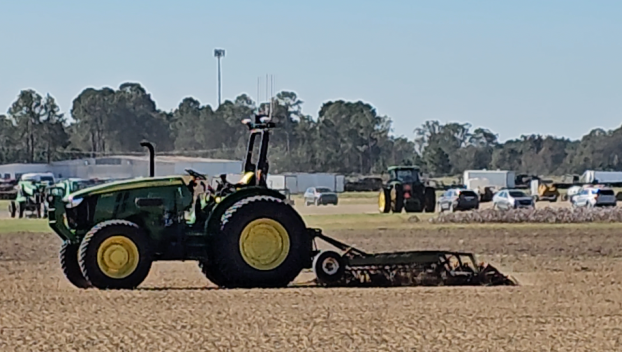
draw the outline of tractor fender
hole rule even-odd
[[[223,214],[233,205],[241,199],[262,195],[270,196],[278,199],[285,200],[286,196],[275,190],[258,186],[253,186],[240,189],[222,199],[219,203],[215,205],[205,224],[206,228],[205,229],[208,234],[218,230],[220,227],[220,220]]]

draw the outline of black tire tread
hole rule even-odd
[[[78,251],[79,247],[77,244],[73,244],[69,242],[64,242],[61,246],[59,257],[62,271],[66,278],[77,288],[84,289],[92,287],[89,281],[84,276],[81,271],[78,259]]]
[[[220,272],[216,266],[206,261],[199,261],[199,267],[204,276],[211,282],[219,287],[227,287],[228,283],[226,279]]]

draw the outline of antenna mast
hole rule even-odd
[[[258,106],[257,104],[258,113],[268,115],[271,119],[275,101],[274,92],[274,85],[276,80],[273,74],[266,74],[265,81],[265,89],[262,93],[262,76],[257,77],[257,94]],[[269,101],[267,100],[269,95]],[[263,103],[261,102],[263,99]]]

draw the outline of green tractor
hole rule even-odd
[[[13,219],[17,216],[22,219],[25,215],[26,210],[38,218],[46,217],[47,213],[47,207],[45,202],[46,198],[46,191],[50,186],[54,184],[54,176],[49,173],[29,173],[21,176],[20,180],[16,186],[17,190],[17,195],[16,199],[11,201],[8,207],[9,214]]]
[[[241,182],[233,184],[228,182],[225,175],[220,176],[220,184],[214,189],[203,174],[187,168],[184,176],[155,177],[155,150],[149,142],[140,143],[150,151],[150,177],[119,181],[90,187],[65,195],[60,187],[51,189],[47,199],[51,206],[48,213],[49,225],[63,241],[60,251],[61,267],[67,279],[77,288],[132,289],[140,285],[147,276],[154,261],[193,260],[212,283],[224,288],[286,287],[306,268],[313,268],[317,283],[324,286],[394,286],[417,285],[515,285],[512,280],[488,265],[479,265],[472,254],[441,251],[425,251],[382,253],[368,253],[322,234],[320,229],[308,228],[301,217],[288,202],[285,194],[266,186],[268,171],[267,152],[271,128],[275,127],[266,115],[258,115],[243,122],[251,129]],[[316,249],[316,239],[322,240],[343,252]],[[259,141],[258,153],[254,152],[255,141]]]
[[[49,225],[63,241],[60,252],[61,265],[65,275],[71,283],[80,288],[94,287],[102,289],[131,289],[137,287],[146,277],[154,261],[173,260],[196,260],[205,276],[216,285],[223,287],[282,287],[287,285],[305,268],[310,268],[312,263],[312,239],[301,217],[287,202],[286,196],[265,186],[268,172],[267,152],[271,129],[275,125],[264,115],[256,115],[254,121],[248,118],[244,122],[251,130],[242,180],[235,184],[228,183],[225,176],[217,191],[210,186],[205,175],[188,168],[186,176],[154,177],[154,147],[148,142],[141,143],[150,150],[150,177],[113,182],[83,189],[65,196],[60,188],[54,189],[49,196]],[[255,141],[260,141],[258,156],[253,161]]]
[[[422,181],[418,167],[411,166],[393,166],[388,168],[389,180],[382,188],[379,192],[378,199],[378,205],[380,213],[400,213],[404,210],[409,213],[412,212],[434,212],[436,205],[436,199],[435,188],[427,185]]]

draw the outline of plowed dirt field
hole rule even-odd
[[[330,234],[371,252],[428,248],[440,248],[473,251],[519,280],[521,287],[349,289],[292,288],[279,290],[217,290],[203,277],[194,262],[155,264],[147,281],[137,291],[76,290],[63,278],[56,254],[61,242],[52,234],[0,234],[0,351],[309,351],[591,351],[622,351],[622,227],[609,226],[548,228],[522,227],[493,228],[487,227],[442,228],[427,226],[418,229],[351,231],[334,231]],[[300,275],[300,282],[312,278],[309,273]]]

